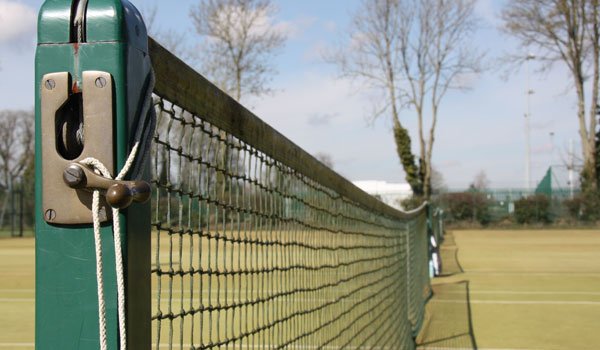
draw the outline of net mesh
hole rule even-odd
[[[152,240],[153,348],[160,349],[259,348],[356,348],[411,349],[423,318],[425,300],[430,295],[427,265],[427,218],[424,210],[413,218],[403,220],[373,210],[338,193],[301,169],[296,169],[257,149],[240,135],[234,135],[191,111],[199,108],[172,103],[178,98],[157,92],[154,105],[157,113],[157,130],[152,143],[153,225]],[[197,104],[211,104],[206,100],[197,100]]]

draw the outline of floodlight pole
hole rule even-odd
[[[552,168],[555,164],[554,163],[554,149],[555,151],[554,142],[554,138],[555,134],[553,130],[549,133],[550,141],[550,153],[551,151],[550,160],[550,166],[551,170]]]
[[[530,78],[529,61],[535,59],[534,55],[530,53],[526,57],[526,77],[527,81],[526,100],[525,128],[526,140],[526,155],[525,178],[526,184],[525,188],[529,191],[531,188],[531,153],[530,130],[530,124],[531,114],[530,97],[534,92],[530,87]]]
[[[570,198],[573,199],[574,195],[574,140],[570,138],[569,149],[569,157],[568,170],[569,184],[570,194]]]

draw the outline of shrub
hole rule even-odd
[[[572,218],[579,220],[586,221],[593,221],[600,220],[600,193],[597,191],[586,191],[588,192],[581,193],[572,199],[568,199],[563,202]]]
[[[547,223],[551,222],[550,205],[550,201],[548,197],[544,195],[535,195],[533,196],[525,197],[520,199],[515,202],[515,208],[514,215],[517,222],[522,224],[537,223]]]
[[[489,224],[491,218],[489,210],[490,204],[484,193],[476,192],[462,192],[460,193],[449,193],[444,196],[444,200],[447,206],[448,214],[452,220],[459,221],[476,221],[483,225]]]
[[[412,196],[410,197],[405,199],[400,202],[400,204],[405,211],[406,209],[406,211],[415,209],[422,205],[422,204],[424,200],[422,197],[418,196]]]

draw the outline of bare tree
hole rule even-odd
[[[214,82],[238,101],[248,95],[260,96],[270,91],[266,85],[275,71],[269,59],[284,45],[286,34],[274,26],[272,22],[276,9],[270,0],[202,0],[192,8],[190,13],[196,30],[204,39],[200,52],[204,70]]]
[[[12,192],[17,184],[23,184],[24,180],[23,178],[25,173],[28,168],[30,169],[33,162],[34,128],[34,117],[32,111],[6,110],[0,111],[0,186],[7,194]],[[10,195],[4,195],[4,202],[0,211],[0,226],[2,226],[7,208],[7,203],[9,199]]]
[[[522,47],[534,53],[545,69],[549,69],[556,63],[562,63],[568,68],[577,97],[577,117],[582,148],[583,165],[582,178],[585,189],[597,190],[596,147],[595,135],[597,124],[597,107],[598,99],[600,47],[599,12],[599,0],[510,0],[502,12],[505,31],[519,40]]]
[[[328,167],[332,169],[334,168],[334,162],[332,157],[330,154],[323,152],[319,152],[314,155],[316,157],[315,158]]]
[[[470,187],[478,191],[483,191],[488,189],[490,184],[490,182],[485,171],[481,170],[476,174],[472,183]]]
[[[34,134],[33,128],[34,122],[33,113],[28,111],[2,110],[0,113],[0,186],[5,189],[11,189],[16,180],[20,179],[32,159],[33,152]]]
[[[448,189],[444,179],[443,175],[437,168],[432,166],[431,173],[431,182],[432,194],[438,194],[443,193],[448,191]]]
[[[373,113],[373,117],[391,116],[397,151],[406,174],[406,178],[416,195],[429,197],[431,193],[431,162],[437,122],[441,101],[451,88],[465,89],[464,81],[467,75],[480,72],[481,55],[467,45],[477,26],[474,11],[474,0],[365,0],[353,21],[350,36],[350,44],[328,58],[338,64],[343,76],[358,79],[368,87],[381,92],[384,97]],[[418,121],[419,154],[417,163],[411,149],[411,138],[400,117],[400,111],[405,106],[415,111]],[[430,123],[428,129],[425,124],[426,113]]]
[[[147,28],[148,34],[160,43],[164,47],[180,58],[185,60],[190,58],[190,50],[185,41],[185,33],[170,29],[163,29],[158,23],[156,19],[157,17],[158,9],[156,5],[145,7],[140,8]]]

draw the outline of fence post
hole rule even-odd
[[[148,56],[146,28],[138,12],[127,0],[45,0],[39,13],[38,40],[35,63],[36,119],[35,202],[36,266],[36,349],[99,349],[99,331],[95,249],[89,190],[69,188],[62,180],[66,163],[80,161],[85,157],[101,158],[99,153],[106,154],[110,160],[105,163],[114,177],[122,167],[132,145],[132,138],[151,65]],[[147,203],[133,205],[120,213],[126,289],[126,299],[129,349],[150,349],[150,207]],[[102,201],[101,219],[106,219],[101,228],[108,349],[119,349],[114,241],[108,207]],[[103,99],[98,98],[99,90]]]

